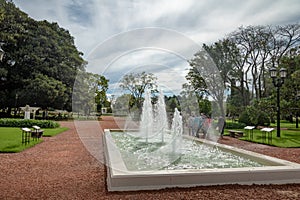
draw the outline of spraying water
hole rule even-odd
[[[165,106],[164,96],[162,91],[160,91],[158,98],[157,104],[152,106],[150,92],[149,90],[146,90],[142,110],[140,125],[140,131],[139,133],[143,139],[144,137],[146,142],[149,142],[149,138],[152,141],[156,141],[164,142],[164,135],[171,132],[172,138],[175,139],[179,136],[181,137],[183,129],[182,124],[182,118],[179,111],[175,108],[174,117],[172,121],[172,129],[170,130],[169,128],[166,110],[166,104]]]
[[[142,110],[140,126],[140,132],[147,142],[148,142],[148,138],[153,134],[153,110],[151,102],[150,91],[148,90],[146,90],[145,97]]]
[[[182,134],[183,130],[182,121],[182,115],[181,117],[180,113],[176,107],[175,109],[174,116],[173,118],[171,130],[172,138],[172,153],[180,153],[181,146]]]
[[[163,93],[160,89],[159,98],[158,96],[158,101],[155,107],[155,111],[154,124],[155,122],[154,128],[157,135],[160,135],[162,144],[164,141],[164,134],[169,130],[168,125],[167,115],[166,110],[165,102]]]

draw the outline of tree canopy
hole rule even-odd
[[[142,72],[140,73],[132,73],[124,75],[120,83],[120,87],[124,90],[125,90],[129,91],[132,96],[134,104],[136,105],[139,110],[142,106],[143,99],[142,97],[146,89],[153,90],[151,91],[156,91],[157,86],[156,83],[157,78],[151,73]]]
[[[223,39],[209,45],[204,44],[203,48],[209,55],[218,69],[220,75],[223,81],[218,83],[222,83],[224,90],[229,90],[228,106],[227,113],[234,115],[240,115],[242,110],[256,101],[267,101],[271,105],[275,105],[275,98],[276,94],[269,74],[269,70],[272,66],[279,70],[282,66],[288,69],[288,76],[282,90],[281,103],[287,112],[285,114],[291,113],[289,108],[299,109],[299,105],[295,101],[296,94],[299,89],[299,81],[298,72],[299,68],[300,24],[288,24],[290,25],[266,26],[253,26],[241,27],[229,34]],[[198,51],[189,62],[191,67],[187,76],[189,83],[194,87],[196,92],[201,92],[201,94],[210,93],[211,91],[208,84],[207,78],[209,74],[202,73],[210,65],[204,65],[204,60],[208,58],[203,55],[203,50]],[[200,70],[200,66],[206,66]],[[275,112],[269,109],[265,108],[271,112]]]
[[[11,2],[0,0],[0,37],[1,47],[5,53],[2,62],[0,62],[0,85],[1,89],[0,104],[0,108],[8,108],[28,105],[45,108],[49,107],[58,109],[71,110],[72,106],[72,95],[74,82],[78,72],[85,72],[85,67],[87,63],[82,57],[83,53],[77,50],[75,45],[73,36],[70,35],[69,31],[61,27],[56,23],[50,23],[47,21],[36,21],[20,10]],[[100,76],[94,79],[96,81],[102,80],[104,92],[107,88],[107,81],[104,77]],[[101,101],[103,95],[98,89],[97,101]]]

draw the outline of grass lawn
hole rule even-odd
[[[300,128],[295,128],[295,124],[287,123],[281,123],[281,128],[285,128],[279,133],[281,133],[281,137],[277,137],[277,135],[276,124],[272,133],[272,143],[271,140],[268,144],[268,140],[267,136],[265,142],[263,139],[263,135],[261,130],[255,129],[253,131],[253,140],[250,140],[250,136],[245,136],[240,138],[241,140],[245,140],[257,143],[259,143],[280,147],[286,147],[284,148],[291,147],[295,147],[300,148]],[[244,132],[244,136],[247,131],[243,129],[236,129],[234,130],[239,130]],[[228,130],[225,129],[226,136],[227,135],[229,135]]]
[[[29,144],[22,144],[22,132],[20,128],[8,127],[0,127],[0,153],[13,153],[20,152],[37,144],[43,142],[42,138],[36,141],[31,139]],[[43,129],[44,131],[43,137],[49,137],[54,136],[58,134],[67,130],[69,128],[61,127],[59,128],[51,128],[53,129],[47,128]]]

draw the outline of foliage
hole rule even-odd
[[[85,72],[79,72],[77,75],[76,81],[75,81],[73,89],[72,104],[73,112],[83,113],[85,116],[89,115],[93,112],[97,112],[97,108],[101,109],[101,108],[105,103],[107,99],[106,94],[106,92],[108,88],[108,80],[104,76],[96,74]]]
[[[18,97],[26,102],[31,102],[32,98],[36,101],[31,104],[36,105],[38,100],[38,105],[43,108],[45,108],[49,107],[49,106],[58,108],[65,103],[68,98],[68,95],[66,94],[67,86],[60,81],[42,74],[37,74],[33,80],[26,80],[25,83],[26,85]],[[47,97],[48,98],[43,98],[43,97]]]
[[[82,57],[82,53],[78,51],[74,43],[74,39],[67,30],[59,27],[57,23],[50,23],[46,21],[35,21],[26,14],[18,9],[12,2],[8,2],[4,0],[0,0],[1,9],[0,26],[0,40],[3,44],[1,48],[4,50],[5,54],[0,67],[0,87],[6,90],[1,90],[0,103],[0,108],[30,105],[38,106],[43,108],[52,107],[63,110],[71,110],[71,104],[73,85],[78,71],[84,71],[86,63]]]
[[[108,84],[109,80],[107,80],[104,76],[96,74],[93,74],[92,76],[94,80],[92,80],[92,83],[94,83],[94,87],[96,96],[95,98],[95,102],[97,106],[97,112],[101,112],[101,109],[103,106],[104,108],[107,103],[107,99],[106,92],[108,88]]]
[[[215,65],[213,60],[209,53],[203,50],[201,50],[195,53],[193,58],[189,62],[191,67],[188,74],[186,78],[189,82],[190,85],[194,88],[196,92],[199,97],[209,96],[213,98],[213,99],[217,104],[222,116],[225,116],[224,102],[225,98],[224,92],[225,90],[224,85],[224,81],[221,76],[220,71]]]
[[[255,99],[259,100],[261,98],[267,97],[270,92],[268,70],[271,67],[278,67],[279,69],[283,57],[288,54],[291,49],[293,49],[299,45],[300,35],[299,37],[300,29],[300,24],[287,24],[289,25],[267,26],[254,26],[242,27],[228,35],[228,39],[236,45],[240,55],[241,60],[237,63],[240,69],[242,69],[243,76],[238,76],[234,77],[239,81],[241,87],[245,87],[250,93],[250,100]]]
[[[211,116],[212,112],[212,104],[208,99],[207,97],[199,95],[200,94],[196,93],[192,85],[188,84],[184,84],[183,86],[183,90],[181,92],[179,98],[178,96],[181,110],[184,114],[185,115],[189,116],[194,115],[200,115],[200,113],[203,113],[208,116]]]
[[[172,95],[174,96],[166,97],[165,98],[166,111],[170,113],[174,113],[176,107],[177,108],[179,109],[177,110],[181,110],[182,106],[179,101],[177,96],[176,95]]]
[[[239,118],[238,122],[241,123],[248,125],[253,125],[253,123],[251,123],[251,120],[248,112],[246,111],[248,110],[244,110],[241,114]]]
[[[287,102],[282,101],[282,105],[287,113],[291,112],[288,108],[294,107],[295,88],[299,88],[298,79],[292,78],[298,76],[294,74],[299,68],[299,58],[300,24],[287,24],[289,25],[267,26],[253,26],[241,27],[237,30],[229,34],[223,39],[209,45],[204,44],[203,48],[208,54],[212,62],[217,68],[222,80],[214,80],[211,75],[216,74],[215,72],[209,73],[205,73],[209,65],[208,58],[203,51],[196,52],[193,58],[189,62],[191,67],[186,78],[200,95],[204,95],[209,94],[222,108],[222,87],[214,88],[207,83],[217,83],[222,86],[224,90],[230,88],[230,94],[227,104],[229,113],[234,116],[239,113],[255,100],[260,100],[267,97],[275,98],[275,91],[271,80],[268,71],[271,67],[277,67],[278,69],[282,66],[288,68],[287,87],[282,88],[284,96],[282,99],[287,99]],[[296,107],[300,106],[296,103]]]
[[[142,72],[140,73],[132,73],[124,75],[120,83],[120,87],[125,91],[129,91],[132,97],[134,104],[139,110],[142,106],[143,99],[142,97],[146,89],[153,91],[151,92],[155,92],[157,87],[156,83],[157,77],[156,77],[151,73]]]
[[[245,123],[229,122],[227,120],[225,127],[227,129],[242,129],[247,125]]]
[[[260,126],[269,126],[270,124],[270,120],[268,116],[265,112],[258,108],[252,105],[253,106],[247,106],[243,113],[241,115],[239,119],[239,122],[247,125]]]
[[[31,127],[35,125],[40,127],[43,128],[56,128],[60,126],[58,123],[50,120],[39,120],[25,119],[21,119],[5,118],[1,118],[0,121],[0,127]]]
[[[130,108],[133,107],[134,104],[132,96],[129,94],[124,94],[120,96],[118,96],[113,105],[113,111],[114,115],[127,115]]]
[[[295,116],[300,114],[300,60],[300,50],[299,48],[297,49],[292,49],[290,53],[291,55],[292,56],[287,56],[282,59],[282,62],[281,67],[283,67],[287,69],[287,77],[286,77],[283,85],[280,91],[281,103],[281,111],[282,115],[287,117],[292,114]],[[275,95],[273,97],[275,100]]]

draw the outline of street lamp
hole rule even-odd
[[[299,112],[300,111],[296,110],[296,128],[299,128],[299,123],[298,116]],[[296,98],[295,99],[296,101],[300,100],[300,90],[298,90],[296,94]]]
[[[274,85],[277,89],[277,137],[280,137],[280,88],[283,84],[287,74],[287,70],[285,68],[281,68],[279,72],[279,76],[278,78],[277,69],[275,68],[271,68],[270,71],[270,75],[272,79],[272,81]]]

